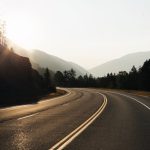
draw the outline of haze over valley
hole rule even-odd
[[[111,60],[102,64],[96,64],[98,65],[90,69],[84,68],[79,65],[72,62],[68,62],[67,60],[63,60],[63,59],[49,54],[41,50],[31,50],[33,51],[26,50],[18,46],[12,42],[8,41],[8,45],[14,49],[16,53],[22,56],[29,57],[32,63],[32,66],[36,69],[38,69],[38,67],[42,67],[46,68],[47,67],[51,70],[55,72],[58,71],[63,71],[71,69],[71,68],[75,70],[78,76],[80,75],[91,74],[96,77],[101,77],[105,76],[109,73],[119,73],[119,71],[125,71],[129,72],[134,65],[137,69],[142,66],[145,60],[149,60],[150,58],[150,51],[143,52],[131,53],[127,55],[121,57],[117,59]]]
[[[18,45],[28,50],[37,49],[58,57],[64,60],[78,64],[88,70],[111,60],[117,59],[131,53],[150,51],[150,46],[149,42],[150,36],[150,21],[149,23],[150,13],[149,8],[150,4],[149,0],[130,1],[122,0],[111,0],[101,1],[97,0],[89,1],[80,0],[72,1],[64,0],[53,1],[45,0],[43,4],[43,0],[25,0],[27,1],[19,0],[1,0],[0,11],[0,17],[6,21],[6,33],[8,38],[9,38]]]

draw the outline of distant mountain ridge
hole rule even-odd
[[[42,67],[47,67],[51,70],[55,72],[58,71],[62,71],[62,72],[66,70],[74,69],[76,72],[77,76],[82,75],[88,74],[88,70],[87,72],[85,69],[78,65],[71,62],[66,61],[60,58],[46,53],[39,50],[35,50],[31,53],[30,58],[30,59],[34,61],[34,62],[38,64]]]
[[[72,62],[69,62],[64,60],[60,58],[49,54],[40,50],[34,50],[31,52],[29,52],[29,51],[25,49],[20,47],[12,42],[13,41],[8,40],[8,45],[14,49],[15,53],[20,54],[18,55],[24,56],[30,58],[31,64],[32,62],[32,67],[37,70],[41,67],[45,68],[48,67],[51,71],[55,72],[58,71],[62,71],[62,72],[66,70],[74,69],[76,72],[77,76],[82,75],[89,74],[89,72],[87,70],[80,66]]]
[[[150,59],[150,51],[146,51],[148,52],[141,52],[133,53],[129,54],[117,59],[112,60],[103,64],[93,68],[89,70],[88,71],[93,74],[93,75],[97,77],[98,76],[102,77],[103,76],[107,75],[107,73],[118,73],[120,71],[125,71],[129,72],[131,69],[133,65],[138,69],[139,67],[143,65],[143,64],[146,60]]]
[[[42,67],[46,68],[47,67],[54,72],[58,71],[62,71],[62,72],[66,70],[73,69],[76,71],[77,76],[81,75],[90,74],[90,73],[94,75],[92,76],[99,77],[97,76],[101,77],[107,75],[107,73],[117,73],[120,71],[125,71],[129,72],[133,65],[137,68],[138,68],[143,65],[144,62],[148,59],[150,59],[150,51],[145,52],[141,52],[133,53],[126,55],[120,58],[109,61],[101,65],[95,67],[89,70],[87,70],[80,66],[72,62],[69,62],[64,60],[60,58],[49,54],[45,52],[39,50],[35,50],[32,52],[27,51],[27,50],[20,47],[12,42],[8,40],[8,44],[9,46],[14,48],[15,52],[20,55],[23,56],[30,58],[30,60],[34,69],[38,70],[41,66]]]

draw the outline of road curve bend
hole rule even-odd
[[[15,107],[10,109],[0,110],[0,149],[5,150],[20,150],[24,149],[31,150],[35,149],[38,150],[58,149],[75,150],[150,150],[150,97],[143,97],[123,92],[116,91],[118,92],[96,89],[85,89],[77,88],[75,89],[69,89],[70,93],[66,96],[60,97],[56,99],[43,101],[37,104]]]
[[[10,108],[0,110],[0,149],[5,150],[13,150],[20,149],[18,150],[26,149],[47,150],[51,148],[61,141],[65,137],[70,136],[67,140],[64,141],[68,144],[64,144],[60,146],[64,148],[66,146],[95,120],[102,112],[106,106],[107,102],[106,98],[103,94],[99,94],[99,92],[91,91],[91,92],[79,89],[69,89],[70,93],[66,96],[61,97],[54,99],[48,100],[31,105],[28,105]]]
[[[107,106],[103,114],[82,134],[69,145],[66,149],[77,150],[84,150],[82,149],[91,150],[149,150],[150,148],[150,109],[149,111],[150,103],[150,98],[146,98],[139,96],[123,92],[119,92],[109,91],[94,89],[85,89],[83,90],[101,92],[107,96],[108,102]]]

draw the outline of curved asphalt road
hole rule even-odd
[[[66,149],[77,150],[87,149],[92,150],[149,150],[150,148],[150,98],[140,97],[142,96],[137,96],[125,93],[119,93],[104,91],[99,91],[105,94],[107,96],[108,102],[107,106],[104,112],[99,119],[98,119],[81,135],[70,144]],[[100,90],[95,90],[98,91]]]
[[[100,92],[106,95],[108,102],[102,114],[81,134],[70,144],[65,149],[72,150],[114,150],[150,150],[150,108],[150,98],[141,97],[133,95],[129,95],[125,93],[122,95],[105,91],[101,91],[92,89],[70,89],[71,93],[65,96],[51,100],[44,101],[37,104],[9,108],[7,109],[0,109],[0,150],[34,150],[48,150],[54,145],[62,139],[79,126],[99,109],[99,107],[104,103],[104,97],[94,92]],[[140,102],[134,101],[136,100]],[[147,107],[143,106],[146,105]]]

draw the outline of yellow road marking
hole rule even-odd
[[[68,135],[62,139],[62,140],[57,143],[51,148],[48,150],[61,150],[63,149],[70,143],[78,136],[90,125],[94,122],[103,111],[105,108],[107,104],[107,98],[104,94],[96,92],[97,93],[103,96],[104,100],[103,104],[102,104],[98,110],[88,119],[77,128]]]

